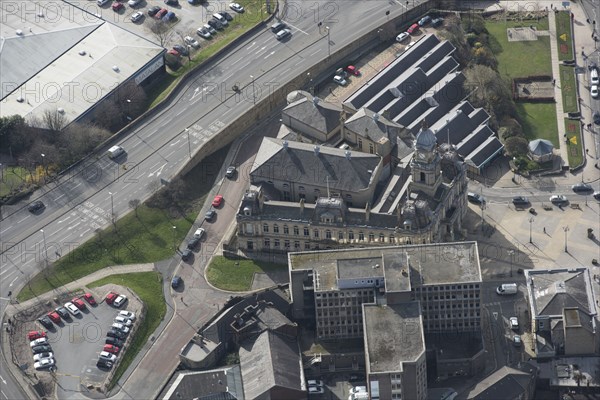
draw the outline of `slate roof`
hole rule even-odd
[[[239,353],[241,371],[244,384],[244,394],[247,399],[255,399],[277,386],[293,390],[302,391],[302,383],[301,359],[297,342],[270,332],[266,331],[253,340],[247,341],[240,346]]]
[[[544,139],[535,139],[537,140],[530,141],[528,145],[529,150],[532,154],[541,156],[542,155],[551,154],[554,148],[553,144],[549,141]]]
[[[253,184],[266,181],[292,181],[297,184],[316,185],[325,186],[328,182],[330,189],[343,191],[358,192],[366,189],[370,186],[372,174],[376,169],[381,161],[380,156],[358,152],[348,152],[342,149],[276,139],[265,137],[263,140],[256,157],[250,176]],[[317,155],[314,147],[318,148]]]
[[[512,400],[521,399],[530,384],[531,380],[535,379],[532,374],[537,370],[528,364],[526,364],[532,372],[527,372],[505,366],[496,371],[491,375],[480,382],[476,386],[468,395],[466,399],[473,400],[482,400],[499,399]]]
[[[342,108],[336,104],[328,103],[318,99],[316,100],[304,97],[286,106],[282,112],[297,120],[302,121],[309,124],[313,127],[321,132],[329,133],[339,127]]]
[[[205,400],[244,400],[242,377],[239,365],[216,369],[197,372],[181,372],[177,374],[171,386],[162,399],[167,400],[192,399]]]
[[[367,138],[375,142],[378,142],[387,137],[390,141],[395,142],[394,137],[397,136],[402,128],[399,124],[395,123],[376,113],[365,108],[361,108],[361,109],[345,121],[344,125],[349,130],[359,135]]]

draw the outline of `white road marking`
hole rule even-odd
[[[170,144],[170,146],[173,146],[177,144],[182,140],[180,139],[177,140],[177,141]]]
[[[11,226],[10,226],[5,229],[0,231],[0,235],[1,234],[5,232],[11,228],[13,227]]]
[[[17,221],[17,224],[19,224],[29,218],[29,216],[26,216],[26,217],[19,221]]]
[[[77,223],[68,227],[67,229],[70,230],[76,227],[82,223],[80,222]]]
[[[306,32],[300,29],[289,23],[287,23],[287,25],[303,33],[308,36],[309,34]]]
[[[15,281],[18,280],[19,277],[18,276],[14,278],[9,285],[9,287],[12,287]]]
[[[252,44],[245,49],[250,50],[256,43],[257,42],[252,42]]]
[[[81,237],[83,237],[86,233],[90,231],[91,229],[88,228],[88,229],[81,233],[80,236]]]
[[[162,166],[149,174],[148,177],[151,177],[155,175],[155,173],[157,177],[161,174],[164,168],[167,164],[168,163],[164,163]]]
[[[55,199],[55,200],[59,200],[60,198],[64,197],[65,194],[63,192],[63,194],[59,196],[56,198]]]
[[[313,53],[309,54],[309,57],[311,57],[315,55],[323,49],[319,49],[317,50]]]
[[[272,52],[268,54],[263,58],[266,59],[271,56],[276,52],[274,51],[273,50]]]
[[[238,63],[238,62],[243,60],[243,58],[241,58],[231,63],[231,65],[234,65]]]
[[[0,376],[0,381],[1,379],[2,383],[6,385],[7,383],[7,382],[4,378]]]

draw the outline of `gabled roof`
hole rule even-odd
[[[204,371],[186,372],[179,372],[162,399],[167,400],[189,399],[208,400],[244,400],[242,377],[239,365]]]
[[[275,139],[267,137],[263,139],[250,174],[252,183],[268,181],[285,181],[309,185],[316,185],[324,187],[328,184],[330,189],[343,191],[356,192],[367,189],[376,182],[371,182],[371,178],[381,161],[380,156],[359,152],[351,152],[332,147],[318,146],[304,143]]]
[[[533,373],[523,371],[505,366],[496,371],[491,375],[480,382],[476,386],[466,397],[470,400],[480,400],[501,399],[512,400],[521,399],[527,390],[531,382],[534,378]],[[531,367],[531,371],[536,372],[535,368]]]
[[[399,124],[395,123],[376,113],[365,108],[362,108],[349,118],[345,123],[345,127],[358,135],[368,138],[374,142],[378,142],[382,139],[388,139],[392,135],[398,135],[401,128],[402,128]]]
[[[321,132],[328,133],[336,129],[340,124],[340,116],[342,111],[341,107],[335,104],[325,102],[317,98],[311,99],[304,97],[286,106],[282,112],[292,118],[309,124],[314,128]]]

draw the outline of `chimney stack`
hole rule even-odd
[[[370,217],[370,211],[371,211],[370,207],[370,203],[368,201],[365,208],[365,219],[368,224]]]
[[[318,146],[314,146],[314,152],[316,156],[318,156],[320,152],[320,147]]]
[[[351,152],[348,150],[346,150],[345,153],[346,159],[350,160],[351,158]]]

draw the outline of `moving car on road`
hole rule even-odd
[[[281,22],[277,22],[270,26],[272,27],[270,28],[273,33],[276,33],[283,29],[287,27],[287,26],[285,23]]]
[[[280,41],[286,38],[292,34],[290,29],[284,28],[276,33],[276,39]]]
[[[479,194],[474,193],[472,192],[468,192],[467,196],[469,201],[475,204],[479,204],[480,205],[485,203],[486,201],[484,197]]]
[[[587,183],[581,182],[572,186],[572,190],[576,193],[586,193],[593,192],[593,187]]]
[[[35,201],[28,206],[28,211],[32,213],[36,213],[44,209],[45,207],[44,203],[42,201],[38,200],[36,201]]]
[[[510,317],[509,320],[510,326],[512,330],[518,330],[519,328],[518,318],[516,317]]]
[[[514,196],[512,200],[513,205],[518,206],[527,206],[529,203],[529,201],[527,197],[521,196]]]
[[[552,195],[549,199],[550,202],[557,205],[564,205],[569,202],[568,201],[567,197],[564,195]]]
[[[227,178],[233,178],[235,175],[236,171],[236,167],[234,166],[229,166],[226,171],[226,174],[225,174]]]

